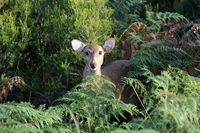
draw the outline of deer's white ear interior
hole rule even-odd
[[[85,45],[85,44],[80,41],[76,39],[75,39],[71,41],[72,48],[76,51],[80,52],[84,49]]]
[[[111,39],[106,40],[103,45],[103,47],[106,53],[110,53],[114,47],[115,45],[115,39],[113,38],[109,38]]]

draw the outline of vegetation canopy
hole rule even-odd
[[[155,0],[52,0],[1,0],[0,5],[0,120],[0,132],[5,133],[50,132],[66,133],[83,132],[88,133],[98,132],[128,133],[132,132],[153,133],[161,132],[180,133],[178,132],[195,133],[200,132],[200,0],[167,0],[163,1]],[[71,46],[72,39],[78,39],[88,43],[101,44],[110,37],[115,38],[116,42],[116,46],[111,54],[106,54],[104,65],[115,59],[125,59],[130,60],[129,70],[126,76],[121,78],[121,84],[124,89],[130,89],[136,94],[130,95],[138,99],[138,105],[126,104],[114,97],[115,84],[103,76],[92,76],[82,79],[82,73],[84,66],[83,55],[75,53]]]

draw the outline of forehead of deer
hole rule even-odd
[[[85,46],[84,51],[94,51],[92,52],[99,51],[103,51],[103,50],[102,46],[95,44],[89,44]]]

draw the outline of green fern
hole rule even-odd
[[[8,103],[0,104],[0,127],[3,131],[7,132],[11,132],[15,130],[19,132],[28,132],[26,131],[35,132],[46,132],[44,131],[53,132],[100,132],[106,132],[112,130],[117,127],[116,123],[110,123],[111,117],[115,117],[119,122],[119,117],[125,117],[122,112],[126,111],[133,115],[137,113],[138,111],[134,105],[125,104],[118,100],[113,98],[113,90],[114,86],[111,82],[106,79],[99,76],[96,77],[92,76],[88,76],[82,84],[76,86],[73,90],[69,92],[61,98],[54,102],[56,105],[47,109],[41,106],[39,109],[34,109],[34,107],[27,103]]]
[[[144,6],[144,2],[141,0],[120,0],[122,1],[116,0],[109,0],[108,3],[108,4],[114,11],[113,17],[115,18],[117,24],[117,28],[114,29],[119,33],[121,33],[133,22],[139,21],[144,21],[145,15],[145,11],[146,11]]]
[[[152,129],[148,129],[136,130],[130,130],[120,128],[116,129],[110,132],[113,133],[158,133],[158,132]]]
[[[185,72],[179,69],[170,67],[165,71],[161,71],[163,72],[159,75],[154,74],[146,68],[143,68],[144,73],[142,75],[146,77],[147,87],[147,95],[144,95],[144,99],[149,104],[146,104],[149,109],[147,113],[144,109],[144,118],[138,118],[134,119],[132,127],[134,129],[155,129],[156,131],[165,132],[173,131],[176,132],[192,132],[190,131],[199,132],[200,130],[199,126],[200,124],[199,122],[200,118],[198,114],[200,107],[200,93],[199,89],[200,83],[200,79],[189,75]]]
[[[143,104],[143,102],[141,100],[142,97],[147,96],[147,92],[146,94],[147,91],[145,85],[139,80],[135,78],[133,78],[123,77],[121,83],[122,81],[122,85],[124,85],[121,87],[126,87],[127,85],[132,87],[130,88],[133,89],[136,95],[140,101],[141,103],[139,104]]]
[[[19,132],[43,132],[45,128],[46,129],[50,128],[54,128],[62,122],[62,116],[58,111],[52,110],[50,109],[46,111],[46,110],[42,108],[37,110],[33,108],[33,106],[27,103],[18,103],[20,104],[14,103],[7,103],[5,104],[1,104],[0,107],[0,121],[1,125],[0,127],[2,130],[0,131],[10,132],[14,132],[12,131]]]
[[[108,121],[110,121],[111,116],[113,116],[118,120],[119,115],[123,117],[123,111],[126,111],[132,114],[137,112],[135,106],[122,103],[123,102],[116,100],[118,99],[113,99],[113,94],[112,92],[113,84],[110,82],[101,77],[97,76],[98,77],[89,76],[84,83],[83,83],[75,87],[80,89],[76,90],[75,88],[75,90],[68,93],[61,99],[60,98],[59,102],[70,103],[70,104],[66,110],[73,112],[78,120],[81,121],[81,119],[85,118],[86,120],[86,124],[89,132],[94,131],[96,132],[105,131],[111,130],[113,128]],[[61,108],[63,107],[62,105]]]
[[[152,31],[160,31],[161,27],[161,26],[164,22],[171,21],[181,22],[181,23],[185,22],[185,23],[189,21],[184,17],[184,16],[177,13],[167,12],[153,12],[147,11],[146,14],[146,19],[148,24],[146,25],[149,25],[149,29]]]
[[[173,66],[179,67],[183,67],[190,62],[191,58],[191,56],[186,52],[182,49],[173,47],[170,47],[170,44],[164,41],[163,41],[155,40],[157,41],[153,41],[142,44],[140,49],[137,51],[136,52],[131,60],[131,61],[133,68],[134,71],[129,72],[130,76],[132,75],[133,77],[138,76],[141,66],[147,66],[152,72],[157,73],[166,68],[170,65]]]
[[[140,34],[135,32],[131,32],[130,34],[129,32],[128,39],[129,39],[131,43],[136,44],[143,42],[142,37],[142,33]]]
[[[1,124],[0,128],[0,132],[2,133],[6,133],[4,132],[9,133],[13,133],[13,132],[17,133],[21,133],[28,132],[33,133],[38,132],[39,133],[43,133],[43,132],[30,124],[25,124],[19,123],[16,125],[9,126],[9,128],[6,126],[2,126]],[[12,123],[11,121],[7,121],[7,122]]]

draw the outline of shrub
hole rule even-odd
[[[1,131],[10,132],[16,130],[20,132],[56,132],[92,132],[107,132],[114,129],[119,126],[115,123],[110,123],[110,120],[113,115],[119,121],[119,116],[123,116],[123,112],[127,111],[132,114],[136,114],[138,112],[135,106],[122,103],[116,99],[113,99],[113,95],[112,90],[114,86],[110,81],[101,77],[97,77],[91,76],[86,79],[83,83],[76,86],[73,90],[69,92],[61,98],[54,102],[55,105],[47,109],[42,106],[38,109],[34,109],[33,106],[27,103],[22,103],[18,104],[14,103],[10,103],[0,104],[0,127]]]
[[[114,8],[113,18],[114,16],[117,26],[115,29],[117,34],[121,35],[120,34],[133,22],[138,21],[144,21],[146,17],[146,11],[144,2],[141,0],[120,0],[122,1],[116,0],[109,0],[108,4],[113,10]]]
[[[186,72],[176,68],[170,67],[166,70],[161,72],[161,74],[156,75],[151,72],[145,68],[143,70],[143,74],[146,78],[145,83],[147,88],[146,95],[142,95],[144,92],[138,91],[140,86],[136,87],[137,92],[143,99],[143,117],[139,117],[133,120],[132,125],[132,129],[153,129],[160,132],[198,132],[200,131],[199,127],[200,123],[199,122],[200,118],[198,113],[200,108],[199,99],[200,94],[199,89],[200,83],[200,79],[189,75]]]
[[[102,0],[97,2],[91,0],[86,2],[79,0],[73,1],[59,0],[31,0],[27,1],[19,0],[14,1],[3,1],[0,14],[0,35],[1,33],[0,40],[0,62],[0,74],[3,74],[8,77],[15,75],[19,75],[24,78],[24,79],[27,84],[26,89],[22,92],[27,94],[39,92],[45,95],[49,100],[54,99],[59,96],[65,91],[71,89],[76,83],[80,82],[83,64],[81,55],[76,54],[71,48],[71,44],[70,43],[73,38],[81,39],[88,42],[91,41],[98,43],[107,38],[108,38],[112,31],[114,24],[110,16],[112,15],[112,10],[106,6],[106,0]],[[29,96],[21,96],[21,100],[27,100]],[[13,99],[18,99],[15,96],[17,92],[14,92]]]

